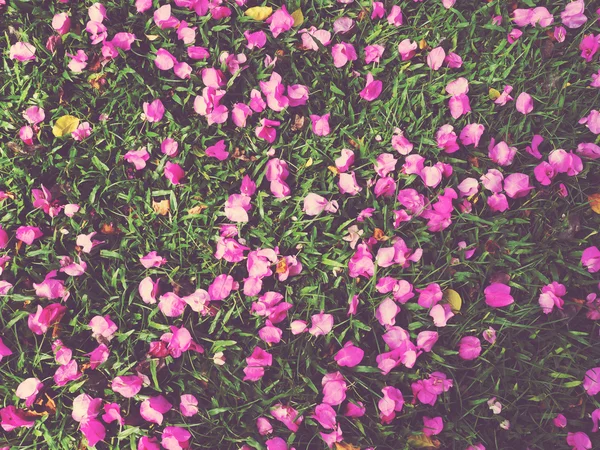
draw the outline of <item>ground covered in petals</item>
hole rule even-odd
[[[320,0],[258,3],[254,0],[0,0],[0,399],[0,449],[299,449],[600,449],[600,111],[600,9],[593,1],[479,0]]]

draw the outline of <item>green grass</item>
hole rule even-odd
[[[600,90],[588,87],[599,63],[585,63],[577,46],[585,34],[600,33],[591,2],[587,2],[588,23],[570,30],[564,43],[552,42],[545,29],[528,27],[512,46],[506,40],[512,10],[507,2],[458,0],[456,8],[447,10],[436,0],[399,2],[407,25],[395,29],[384,20],[370,21],[371,2],[356,1],[346,7],[332,1],[294,2],[286,4],[290,12],[300,7],[306,20],[303,26],[331,29],[333,21],[344,14],[356,19],[364,7],[365,19],[356,23],[355,32],[333,40],[354,43],[360,59],[337,70],[332,64],[331,47],[312,53],[297,48],[300,40],[296,29],[274,39],[264,24],[258,24],[242,14],[246,8],[229,5],[233,10],[232,18],[216,21],[174,6],[173,15],[198,27],[197,45],[208,47],[212,56],[207,61],[193,62],[186,57],[174,30],[159,30],[152,21],[152,11],[136,15],[135,7],[124,1],[107,1],[109,39],[115,32],[131,31],[137,38],[130,52],[124,52],[96,72],[105,76],[106,84],[98,91],[87,82],[91,72],[71,73],[64,55],[81,49],[94,56],[102,45],[91,46],[86,32],[87,8],[92,2],[11,1],[0,13],[0,189],[16,195],[0,203],[0,224],[12,236],[20,224],[40,226],[45,236],[32,245],[17,248],[14,236],[4,252],[12,257],[1,278],[15,284],[10,294],[0,298],[0,337],[15,354],[0,361],[0,406],[20,403],[13,392],[23,379],[35,376],[43,381],[57,406],[55,414],[38,419],[33,428],[0,433],[0,444],[15,448],[77,449],[81,441],[78,424],[71,419],[72,399],[83,392],[120,404],[129,424],[122,428],[108,424],[106,440],[96,446],[103,449],[135,448],[140,435],[159,435],[162,429],[138,417],[142,396],[165,395],[176,407],[165,416],[165,424],[186,427],[192,435],[192,448],[235,449],[247,444],[256,449],[265,448],[254,423],[279,401],[291,405],[306,417],[296,435],[272,419],[275,432],[299,450],[325,448],[318,432],[324,430],[310,416],[321,401],[321,376],[340,369],[349,384],[348,399],[363,401],[368,413],[360,419],[338,417],[345,441],[361,448],[408,449],[407,437],[422,430],[422,416],[443,416],[445,428],[438,438],[443,449],[465,449],[469,444],[484,443],[488,449],[565,448],[567,431],[586,431],[598,448],[599,438],[591,433],[589,414],[600,405],[581,388],[585,371],[600,364],[599,324],[586,318],[576,300],[598,291],[598,274],[590,274],[580,264],[581,250],[600,243],[600,216],[591,210],[586,196],[600,192],[600,162],[584,159],[584,170],[576,178],[559,175],[548,188],[534,181],[533,169],[539,162],[524,152],[534,134],[542,134],[544,158],[555,147],[573,151],[580,142],[593,142],[597,137],[576,122],[600,105]],[[263,291],[276,290],[294,305],[282,326],[283,341],[267,350],[274,355],[273,365],[257,384],[242,381],[246,358],[257,344],[264,348],[256,333],[265,320],[250,314],[252,300],[238,290],[217,305],[216,315],[203,317],[188,309],[180,318],[166,318],[155,305],[146,305],[139,299],[138,284],[147,274],[161,278],[163,291],[179,288],[182,295],[207,287],[217,275],[229,272],[240,283],[247,276],[245,261],[234,265],[213,257],[220,223],[228,223],[222,209],[228,195],[238,192],[242,177],[247,173],[258,185],[249,222],[240,227],[240,236],[253,249],[279,247],[280,255],[297,255],[305,270],[281,283],[274,276],[264,280]],[[523,200],[509,200],[510,210],[492,213],[481,193],[471,215],[454,210],[451,227],[432,234],[419,218],[394,230],[392,211],[399,207],[395,198],[375,197],[366,180],[376,177],[372,164],[381,152],[394,153],[389,144],[395,127],[403,129],[419,155],[452,164],[455,173],[436,189],[426,188],[420,180],[397,172],[398,190],[410,186],[431,199],[468,176],[478,178],[490,168],[499,168],[486,155],[491,137],[518,147],[519,151],[512,166],[501,169],[529,174],[536,189]],[[377,368],[376,355],[386,350],[374,311],[384,296],[375,290],[376,279],[386,275],[409,280],[417,289],[436,283],[459,292],[464,300],[461,313],[437,330],[441,337],[431,353],[421,355],[412,370],[400,366],[384,377]],[[59,334],[81,366],[95,347],[87,322],[94,316],[109,314],[119,327],[108,362],[63,387],[54,386],[51,330],[44,337],[30,333],[26,315],[50,301],[36,297],[32,283],[39,283],[50,270],[59,269],[58,256],[76,254],[75,236],[112,224],[120,231],[95,237],[106,242],[83,258],[89,266],[83,277],[65,277],[70,294]],[[204,86],[196,70],[219,65],[218,56],[223,51],[247,54],[248,66],[228,89],[224,103],[247,102],[251,90],[270,77],[263,58],[281,51],[275,68],[286,85],[303,84],[310,87],[309,105],[292,110],[306,117],[308,127],[293,131],[293,112],[255,114],[245,129],[230,124],[207,126],[205,119],[194,113],[193,102]],[[370,206],[377,212],[359,226],[365,239],[381,228],[387,237],[401,236],[410,248],[424,248],[423,259],[408,269],[378,268],[372,280],[349,278],[346,264],[354,252],[342,238],[360,211]],[[259,117],[282,121],[274,147],[276,156],[289,162],[291,197],[278,201],[263,178],[270,146],[253,135]],[[206,350],[203,356],[187,351],[180,359],[146,359],[149,343],[158,339],[170,325],[185,326]],[[421,50],[410,62],[401,62],[395,47],[404,38],[457,52],[465,60],[462,68],[430,71]],[[464,148],[450,156],[436,148],[435,131],[447,122],[458,132],[468,123],[484,123],[486,131],[478,149]],[[411,405],[410,383],[441,370],[454,380],[454,387],[433,406]],[[357,162],[353,165],[363,191],[354,197],[338,194],[337,178],[328,170],[343,148],[354,148]],[[47,113],[37,140],[40,146],[30,153],[14,152],[23,112],[30,105],[42,106]],[[53,219],[32,206],[31,190],[43,184],[65,203],[79,203],[83,207],[72,219],[62,214]],[[446,83],[464,75],[470,83],[471,114],[454,121],[449,114]],[[291,335],[288,322],[297,319],[308,320],[322,309],[335,316],[335,328],[328,336]],[[115,376],[133,373],[138,364],[153,381],[135,400],[111,392],[110,383]],[[484,304],[483,289],[501,272],[509,276],[515,304],[495,311]],[[383,386],[399,387],[408,401],[391,425],[380,425],[377,404]],[[458,357],[457,343],[465,335],[478,335],[492,325],[498,332],[498,340],[493,347],[486,343],[478,360],[464,361]],[[53,136],[50,127],[60,116],[70,113],[93,126],[92,135],[82,142]],[[162,176],[167,157],[160,152],[160,142],[169,135],[180,143],[180,155],[173,159],[187,171],[184,184],[173,186]],[[427,312],[414,299],[402,307],[396,323],[416,337],[419,331],[435,329]],[[528,91],[534,98],[535,110],[526,117],[517,112],[512,101],[504,107],[495,106],[487,92],[512,84],[513,96]],[[165,48],[195,68],[190,81],[157,70],[153,61],[156,49]],[[567,287],[564,312],[542,313],[537,301],[542,286],[556,280]],[[44,48],[53,14],[70,10],[72,29],[54,55]],[[308,217],[302,212],[302,199],[311,192],[339,201],[339,214]],[[332,356],[348,340],[365,350],[366,357],[356,369],[338,368]],[[204,148],[224,138],[231,153],[237,146],[251,158],[230,158],[222,163],[204,155]],[[34,43],[38,61],[25,64],[8,59],[9,46],[18,41]],[[166,109],[165,118],[156,125],[141,121],[142,102],[160,98]],[[384,83],[382,95],[371,104],[359,99],[367,71]],[[121,158],[127,151],[146,146],[151,155],[146,168],[137,173]],[[186,419],[177,411],[179,394],[194,394],[200,401],[200,414]],[[311,131],[308,115],[330,113],[331,135],[317,138]],[[244,30],[266,29],[268,38],[265,50],[245,49]],[[138,258],[155,249],[169,261],[159,269],[144,270]],[[386,47],[381,64],[364,65],[364,46],[377,43]],[[463,240],[478,247],[473,259],[459,258],[457,243]],[[168,199],[171,213],[162,217],[153,211],[152,202]],[[357,316],[347,317],[347,301],[357,293],[361,300]],[[546,5],[558,23],[565,2],[549,1]],[[493,396],[504,405],[501,415],[492,415],[486,403]],[[551,419],[563,412],[570,422],[565,429],[555,429]],[[227,363],[218,367],[211,356],[223,349]],[[570,194],[564,199],[557,194],[557,185],[564,182]],[[503,25],[491,25],[492,15],[503,15]],[[536,6],[534,1],[517,2],[520,8]],[[500,421],[510,420],[511,430],[500,429]],[[201,205],[205,207],[199,215],[187,211]],[[569,230],[569,223],[580,222],[579,230]]]

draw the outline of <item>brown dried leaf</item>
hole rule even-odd
[[[335,443],[335,450],[360,450],[360,448],[358,447],[356,447],[351,444],[342,442],[343,443]]]
[[[100,55],[96,54],[95,53],[92,57],[90,62],[87,68],[90,72],[98,72],[100,69],[102,65],[102,58],[100,58]]]
[[[385,241],[389,239],[386,235],[385,237],[384,231],[376,227],[373,233],[373,237],[378,241]]]
[[[287,263],[285,259],[286,258],[281,258],[278,262],[276,268],[276,273],[280,274],[281,273],[285,273],[287,270]]]
[[[203,205],[200,205],[193,207],[188,210],[188,214],[192,215],[196,215],[201,214],[201,212],[205,209],[207,209],[207,206]]]
[[[116,235],[121,233],[121,230],[116,226],[112,223],[109,224],[105,223],[101,225],[100,231],[102,234],[109,235]]]
[[[596,193],[589,196],[588,195],[588,200],[591,208],[595,213],[600,214],[600,193]]]
[[[291,130],[295,132],[303,129],[306,123],[305,117],[299,114],[294,114],[293,121],[293,123],[291,127]]]
[[[476,168],[480,167],[479,166],[479,161],[477,157],[473,156],[474,157],[468,157],[468,160],[471,165],[472,166]]]
[[[167,215],[170,211],[170,201],[167,199],[165,199],[158,202],[157,202],[153,200],[152,205],[154,211],[158,214],[163,216]]]

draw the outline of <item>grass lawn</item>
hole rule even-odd
[[[600,235],[600,9],[593,1],[415,0],[392,2],[315,0],[282,2],[195,0],[153,1],[0,0],[0,449],[268,449],[591,449],[600,447]]]

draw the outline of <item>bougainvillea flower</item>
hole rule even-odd
[[[517,151],[517,147],[509,147],[506,142],[502,141],[496,144],[494,139],[492,139],[488,148],[488,155],[492,161],[501,166],[507,166],[512,164]]]
[[[10,59],[15,59],[21,62],[25,62],[36,59],[35,53],[36,51],[35,47],[31,44],[23,42],[17,42],[10,47],[9,56]]]
[[[380,419],[383,424],[391,423],[397,414],[394,413],[402,411],[404,404],[404,398],[401,391],[395,387],[387,386],[382,388],[383,398],[379,399],[378,406],[380,413]]]
[[[269,434],[273,432],[273,427],[270,422],[266,417],[259,417],[256,422],[257,431],[258,431],[261,436],[264,436]]]
[[[120,407],[117,403],[112,403],[108,404],[105,404],[103,408],[105,412],[102,416],[102,420],[107,423],[111,423],[115,421],[122,426],[125,424],[125,419],[121,416]]]
[[[25,411],[17,408],[13,405],[9,405],[3,408],[0,408],[0,425],[4,431],[9,432],[21,427],[31,428],[36,423],[28,418]]]
[[[155,267],[159,267],[167,263],[167,259],[161,256],[155,251],[152,251],[140,258],[141,264],[147,269]]]
[[[308,330],[311,335],[317,336],[322,336],[328,334],[332,330],[334,322],[334,317],[330,314],[325,314],[323,310],[320,313],[312,316],[311,321],[312,327]]]
[[[509,44],[512,44],[518,40],[523,34],[524,33],[520,30],[515,28],[510,31],[507,36],[507,40]]]
[[[370,45],[365,48],[365,63],[368,64],[374,62],[379,63],[385,49],[385,47],[378,45]]]
[[[354,61],[358,59],[355,49],[353,45],[348,43],[343,42],[338,44],[337,44],[332,47],[332,55],[335,67],[340,68],[346,65],[350,61]]]
[[[267,450],[295,450],[295,448],[294,447],[288,448],[288,446],[285,440],[280,437],[273,437],[275,438],[268,439],[265,443]],[[248,449],[243,449],[243,446],[242,448],[243,450],[247,450]]]
[[[34,377],[33,378],[29,378],[20,383],[15,392],[15,394],[18,398],[26,400],[26,407],[30,408],[33,404],[39,391],[44,387],[43,383],[39,380]]]
[[[164,5],[159,8],[155,10],[153,16],[155,24],[162,29],[175,28],[179,23],[178,19],[171,15],[171,5]]]
[[[593,448],[592,442],[587,434],[583,432],[568,432],[566,440],[567,444],[572,446],[572,450],[589,450]],[[577,3],[576,1],[572,3]]]
[[[101,344],[91,352],[87,354],[90,358],[90,368],[93,370],[108,360],[110,352],[109,348],[105,344]]]
[[[538,301],[542,309],[545,314],[550,314],[553,310],[555,306],[559,309],[563,309],[564,302],[562,296],[566,295],[566,287],[562,284],[555,282],[550,283],[542,288],[540,297],[539,297]]]
[[[13,354],[13,353],[4,343],[1,337],[0,339],[0,362],[1,362],[3,358],[9,356]]]
[[[308,29],[302,29],[297,33],[301,35],[302,43],[302,48],[306,50],[319,51],[319,46],[316,41],[321,45],[325,47],[331,43],[331,33],[326,30],[320,30],[313,26]]]
[[[567,423],[567,421],[566,417],[562,414],[557,414],[553,421],[554,426],[558,428],[562,428],[566,427]]]
[[[289,13],[283,4],[282,7],[276,11],[265,21],[269,26],[274,38],[277,38],[280,34],[289,30],[293,27],[294,21],[293,17]]]
[[[172,407],[172,405],[164,396],[160,395],[155,397],[151,397],[148,399],[143,401],[140,406],[140,414],[146,421],[158,424],[158,425],[162,424],[163,420],[163,415],[167,413]]]
[[[600,367],[596,367],[591,369],[586,372],[583,382],[583,386],[586,391],[588,395],[593,396],[600,392]]]
[[[401,57],[402,61],[410,60],[416,53],[418,47],[417,43],[409,39],[405,39],[398,44],[398,51]]]
[[[467,360],[474,360],[480,355],[481,351],[481,343],[478,337],[472,336],[465,336],[460,340],[459,345],[459,350],[458,350],[460,358]]]
[[[142,436],[138,442],[137,450],[160,450],[160,445],[157,439],[158,438],[152,437]],[[136,0],[139,1],[141,0]]]
[[[444,61],[450,69],[451,68],[461,68],[463,64],[463,60],[462,60],[461,56],[453,52],[450,52],[446,57]]]
[[[366,84],[363,90],[359,93],[360,97],[367,101],[371,102],[378,98],[382,91],[383,85],[382,81],[378,80],[374,80],[373,75],[369,72],[366,77]]]
[[[424,289],[416,289],[420,293],[418,303],[421,307],[426,308],[430,308],[432,307],[441,301],[443,297],[443,293],[438,283],[432,283]]]
[[[30,124],[35,125],[39,124],[45,120],[45,112],[43,108],[36,106],[32,106],[23,111],[23,116]]]
[[[425,436],[430,436],[437,435],[442,432],[444,426],[442,417],[436,417],[432,418],[424,415],[423,420],[424,427],[422,431]]]
[[[588,19],[585,15],[585,5],[584,0],[575,0],[567,4],[564,11],[561,12],[561,18],[563,23],[566,27],[574,29],[580,27],[586,23]]]
[[[595,246],[590,246],[583,251],[581,259],[582,264],[590,273],[594,273],[600,271],[600,250]]]
[[[198,401],[196,397],[190,394],[181,395],[180,402],[180,410],[183,416],[187,417],[191,417],[198,413]]]
[[[66,307],[57,303],[54,303],[43,307],[39,305],[38,306],[35,314],[30,314],[28,317],[28,326],[32,332],[38,335],[44,334],[50,327],[59,322],[67,311]]]
[[[317,115],[309,115],[312,123],[312,130],[315,135],[320,136],[325,136],[330,134],[330,127],[329,122],[330,114],[328,113],[321,116]]]
[[[462,130],[460,134],[460,139],[463,145],[468,145],[472,144],[474,147],[478,147],[481,138],[485,130],[484,126],[480,124],[467,124]]]
[[[174,426],[164,427],[161,437],[161,444],[164,449],[169,450],[181,450],[189,448],[191,436],[191,433],[184,428]]]
[[[322,380],[323,394],[323,402],[332,406],[340,405],[346,399],[347,385],[343,375],[339,372],[335,372],[333,373],[329,373],[324,376]]]
[[[341,350],[340,350],[334,355],[334,359],[340,366],[347,367],[354,367],[358,365],[362,360],[364,356],[364,351],[356,346],[350,341],[348,341]]]
[[[269,143],[273,143],[277,136],[277,130],[273,127],[278,127],[281,123],[278,121],[267,119],[261,119],[260,124],[255,131],[255,136],[266,141]]]
[[[79,370],[77,362],[75,360],[71,360],[66,364],[59,367],[56,371],[53,377],[54,381],[57,386],[63,386],[72,381],[79,379],[83,374]]]
[[[436,47],[430,51],[427,57],[427,64],[432,70],[436,71],[440,69],[444,61],[446,54],[442,47]]]
[[[437,130],[436,136],[437,146],[442,149],[447,153],[451,154],[459,150],[459,146],[457,142],[458,137],[454,131],[454,127],[448,124],[446,124],[441,127]]]
[[[328,404],[323,403],[316,406],[314,415],[311,417],[314,419],[324,428],[329,429],[335,429],[337,424],[336,417],[336,413],[334,409]]]
[[[181,184],[181,179],[185,177],[185,172],[182,167],[178,164],[167,161],[164,168],[164,175],[166,179],[170,181],[174,185]]]
[[[247,367],[244,370],[245,376],[243,381],[257,381],[264,376],[264,368],[272,365],[273,356],[258,346],[254,348],[254,349],[251,355],[246,358]]]
[[[533,100],[531,96],[526,92],[522,92],[516,99],[516,110],[525,115],[533,111]]]
[[[298,431],[299,427],[303,420],[303,416],[299,416],[297,411],[289,405],[284,405],[280,403],[274,405],[270,411],[271,415],[276,419],[283,423],[288,429],[294,433]]]
[[[507,285],[502,283],[493,283],[484,289],[485,299],[487,305],[495,308],[507,306],[514,303],[514,298],[510,294],[511,287]]]
[[[437,341],[439,337],[438,333],[434,331],[423,331],[418,334],[417,339],[417,348],[426,352],[430,352]]]
[[[94,240],[93,237],[98,233],[94,232],[86,235],[82,234],[77,236],[76,245],[80,247],[82,252],[86,253],[90,253],[94,247],[105,242],[103,241]]]
[[[446,374],[439,372],[433,372],[428,379],[420,380],[411,384],[411,388],[414,396],[413,404],[418,399],[421,403],[433,406],[436,403],[438,396],[447,391],[453,386],[453,380],[447,378]]]
[[[430,310],[429,315],[432,319],[435,326],[440,327],[444,327],[447,325],[447,321],[455,315],[451,309],[450,305],[446,304],[442,305],[443,304],[438,304],[433,306]]]
[[[126,398],[131,398],[138,394],[141,389],[143,385],[143,379],[138,375],[129,375],[125,376],[119,376],[113,379],[111,386],[111,389],[115,392],[120,394]]]
[[[38,239],[44,235],[38,227],[28,226],[20,226],[16,231],[15,236],[17,239],[23,242],[28,245],[31,245],[35,239]]]
[[[511,198],[520,198],[528,195],[529,193],[534,187],[530,185],[530,180],[528,175],[520,173],[513,173],[506,177],[504,181],[504,189],[507,195]]]
[[[99,339],[110,341],[113,337],[118,328],[116,324],[111,320],[109,315],[105,315],[104,317],[100,316],[96,316],[90,321],[88,325],[92,331],[92,337],[98,340]]]
[[[156,52],[156,57],[154,61],[156,66],[160,70],[168,70],[173,69],[174,65],[178,63],[177,59],[168,51],[162,48],[161,48]]]

